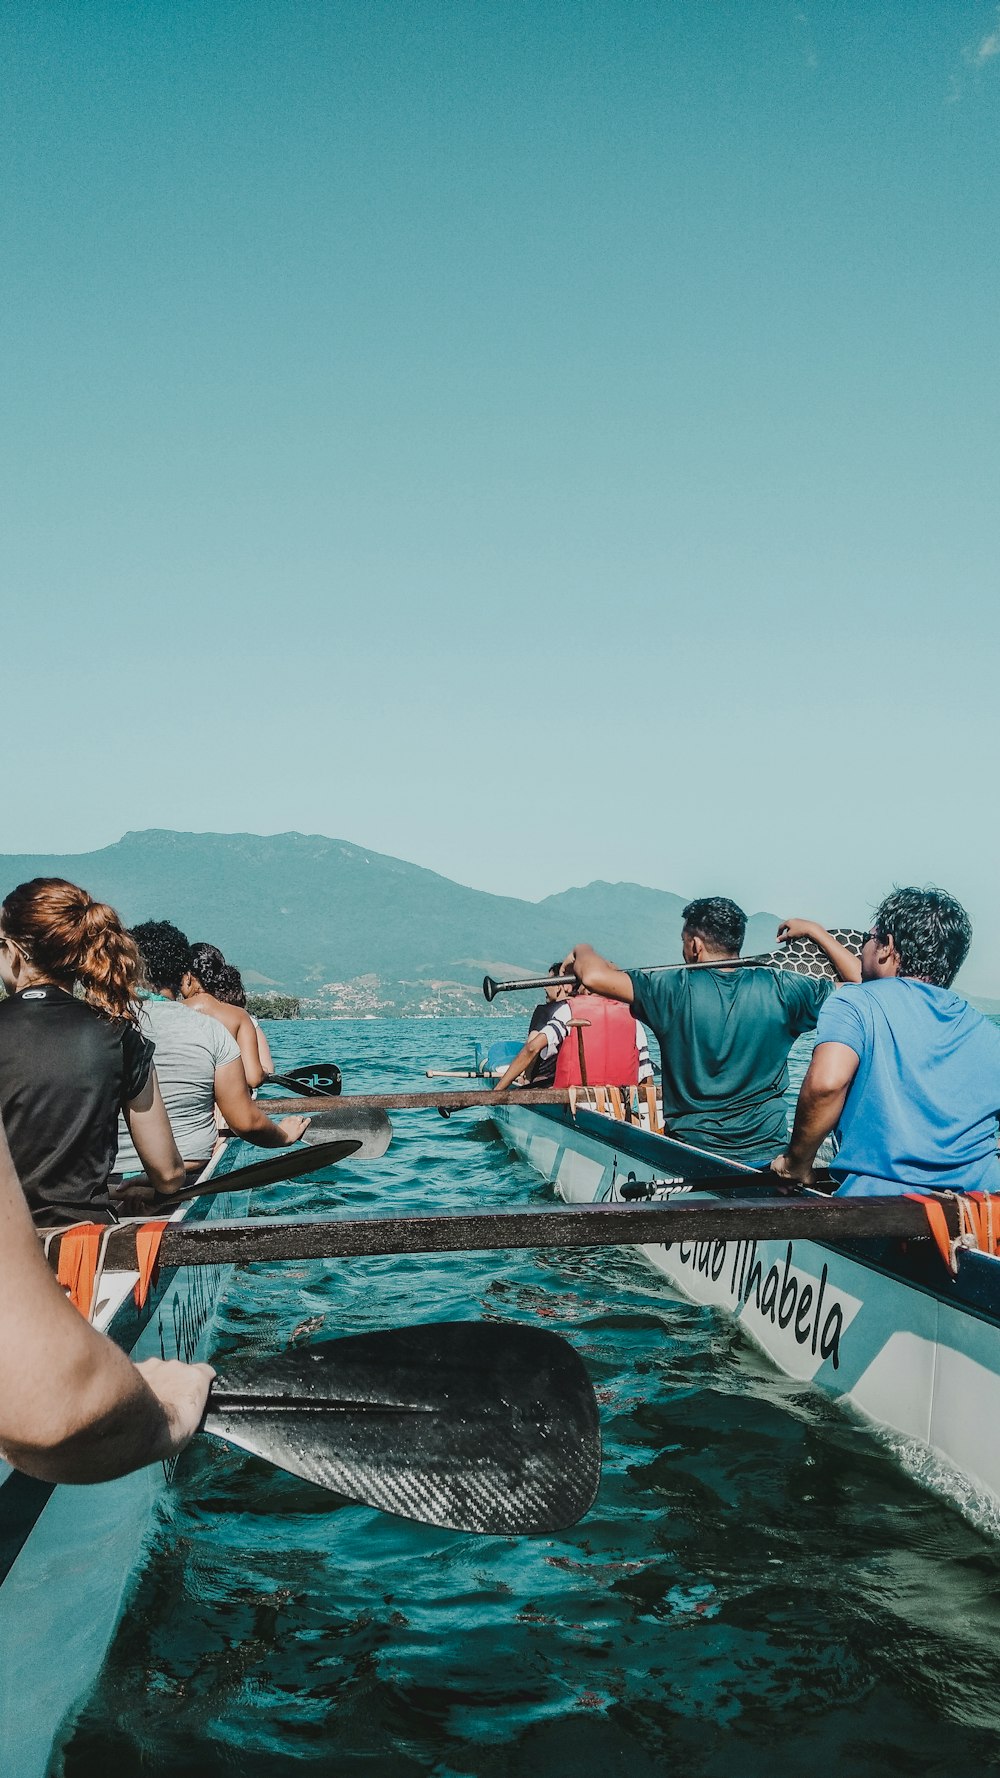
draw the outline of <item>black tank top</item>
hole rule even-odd
[[[152,1066],[153,1045],[130,1024],[118,1025],[59,987],[43,985],[26,989],[0,1004],[0,1112],[14,1163],[34,1218],[43,1227],[83,1220],[112,1221],[107,1183],[116,1156],[118,1110],[140,1094]]]

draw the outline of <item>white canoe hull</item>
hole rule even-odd
[[[1000,1513],[1000,1262],[981,1255],[962,1256],[959,1278],[950,1283],[941,1265],[930,1286],[893,1275],[888,1253],[876,1259],[813,1242],[725,1242],[709,1241],[641,1247],[645,1259],[686,1298],[726,1310],[784,1374],[813,1384],[888,1430],[907,1464],[985,1518]],[[575,1123],[565,1114],[506,1106],[491,1114],[509,1142],[570,1203],[619,1202],[630,1173],[637,1182],[683,1178],[684,1148],[644,1132],[638,1137],[610,1119],[583,1112]],[[717,1159],[703,1156],[702,1175],[727,1170]]]
[[[150,1529],[156,1499],[169,1477],[163,1463],[110,1483],[84,1487],[50,1486],[16,1474],[0,1461],[0,1772],[13,1778],[41,1778],[60,1767],[52,1745],[97,1678],[118,1623]],[[190,1267],[166,1273],[141,1316],[133,1304],[135,1274],[107,1273],[102,1280],[96,1322],[135,1358],[158,1357],[198,1360],[207,1357],[212,1319],[231,1267]],[[210,1200],[213,1217],[244,1214],[248,1195],[232,1193]],[[195,1199],[176,1214],[201,1215],[206,1210]]]

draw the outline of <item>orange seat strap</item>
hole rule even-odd
[[[58,1257],[57,1280],[66,1291],[71,1302],[86,1319],[91,1319],[100,1268],[102,1249],[109,1231],[109,1224],[82,1223],[66,1230],[61,1236]]]
[[[918,1192],[902,1194],[906,1197],[923,1205],[929,1231],[948,1270],[954,1274],[957,1267],[952,1239],[940,1200],[936,1197],[928,1196]]]
[[[143,1223],[136,1231],[136,1252],[139,1277],[134,1287],[134,1298],[138,1308],[144,1307],[158,1268],[159,1254],[163,1233],[168,1225],[167,1219]]]

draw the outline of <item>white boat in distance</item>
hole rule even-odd
[[[169,1466],[162,1462],[113,1482],[84,1486],[51,1485],[23,1475],[0,1460],[0,1772],[7,1778],[44,1778],[61,1770],[58,1748],[72,1724],[74,1708],[83,1702],[99,1673],[127,1599],[148,1532],[157,1495],[169,1479]],[[135,1359],[155,1357],[201,1360],[207,1356],[212,1318],[231,1266],[163,1269],[141,1310],[134,1300],[137,1272],[103,1272],[93,1321]],[[182,1202],[171,1221],[245,1214],[249,1194],[236,1191]],[[242,1144],[221,1143],[202,1179],[230,1171]]]
[[[680,1241],[638,1249],[682,1296],[727,1311],[783,1373],[816,1386],[897,1436],[892,1442],[909,1467],[978,1518],[1000,1527],[1000,1259],[959,1247],[954,1277],[931,1241],[866,1240],[832,1244],[798,1240]],[[509,1144],[570,1203],[662,1202],[702,1179],[745,1176],[753,1170],[589,1109],[505,1104],[489,1113]]]

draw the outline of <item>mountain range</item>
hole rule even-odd
[[[0,895],[33,876],[65,876],[116,907],[129,925],[152,918],[173,920],[195,941],[213,941],[241,968],[248,987],[301,996],[310,1011],[340,1013],[488,1012],[479,990],[483,975],[538,974],[583,938],[624,964],[649,964],[679,959],[683,896],[630,883],[595,882],[530,902],[468,888],[422,867],[347,842],[318,835],[197,834],[151,829],[127,833],[120,841],[93,852],[59,856],[0,855]],[[746,950],[771,949],[778,920],[773,914],[759,913],[749,921]],[[509,1011],[522,1003],[499,1000],[497,1011]]]

